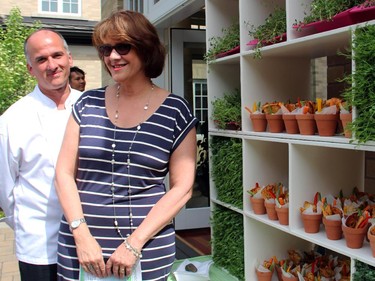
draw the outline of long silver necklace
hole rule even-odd
[[[117,124],[119,117],[119,107],[120,89],[120,85],[118,85],[116,94],[117,106],[115,112],[114,124],[112,149],[111,170],[111,191],[112,201],[114,216],[114,226],[118,234],[123,240],[125,239],[122,234],[120,230],[119,225],[117,218],[116,208],[115,203],[115,184],[114,179],[115,165],[116,161],[115,160],[116,138],[117,128],[118,128]],[[138,133],[141,129],[141,127],[144,121],[146,113],[148,109],[151,96],[154,89],[154,85],[155,84],[151,83],[151,90],[147,102],[143,107],[144,115],[141,121],[137,126],[132,140],[130,143],[129,148],[127,154],[126,165],[128,176],[128,190],[129,212],[129,218],[130,232],[132,233],[134,228],[132,207],[131,196],[132,190],[131,192],[130,174],[131,160],[130,156],[133,145]]]

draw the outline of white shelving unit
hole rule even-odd
[[[207,42],[207,50],[210,46],[208,39],[222,34],[222,29],[228,27],[234,20],[238,20],[240,24],[241,53],[218,59],[208,65],[208,77],[209,116],[213,100],[236,88],[241,89],[242,113],[242,131],[225,131],[217,129],[211,119],[209,125],[209,134],[212,138],[216,136],[241,138],[243,145],[243,210],[231,207],[217,199],[214,184],[211,180],[211,206],[217,204],[236,212],[243,214],[244,239],[245,281],[256,280],[255,264],[274,255],[278,257],[286,257],[288,248],[308,250],[317,245],[351,258],[353,268],[355,258],[375,267],[375,260],[372,256],[369,244],[366,240],[362,249],[354,250],[346,247],[345,240],[332,241],[327,239],[323,227],[318,234],[308,234],[304,232],[299,209],[305,200],[310,200],[318,190],[324,195],[330,194],[337,195],[341,190],[348,195],[356,185],[359,189],[364,189],[365,161],[365,151],[375,151],[375,143],[357,146],[342,136],[327,137],[311,136],[253,132],[248,113],[244,107],[252,107],[253,102],[271,102],[275,100],[281,101],[313,98],[311,83],[311,60],[319,57],[336,55],[339,50],[344,50],[350,46],[353,26],[345,27],[317,34],[307,35],[294,30],[292,26],[296,19],[301,20],[311,0],[206,0]],[[266,215],[255,215],[252,210],[247,192],[257,181],[262,185],[274,182],[280,182],[289,187],[290,199],[289,226],[282,226],[276,221],[269,221]],[[254,59],[254,51],[247,49],[246,45],[252,38],[248,34],[247,24],[260,25],[274,8],[276,4],[285,8],[287,16],[287,41],[262,48],[262,59]],[[374,20],[368,24],[375,24]]]

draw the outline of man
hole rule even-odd
[[[85,72],[81,69],[78,67],[74,66],[70,68],[70,72],[69,81],[70,85],[72,88],[83,92],[85,89],[86,82],[85,79]]]
[[[16,244],[16,255],[19,261],[19,268],[22,281],[48,281],[57,279],[56,267],[57,259],[57,239],[59,226],[62,213],[53,183],[55,172],[55,163],[58,155],[66,125],[73,104],[81,93],[70,88],[68,81],[70,71],[73,61],[67,45],[64,39],[59,33],[46,29],[41,29],[31,34],[25,41],[24,48],[29,73],[36,78],[37,84],[33,91],[12,105],[0,118],[0,206],[4,211],[7,218],[7,223],[14,229]]]

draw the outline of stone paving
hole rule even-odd
[[[15,256],[15,250],[13,230],[7,225],[3,221],[0,224],[0,281],[20,281],[19,271],[18,266],[18,262]]]

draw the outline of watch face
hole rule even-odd
[[[81,223],[80,220],[76,220],[72,222],[71,225],[72,228],[77,228],[80,224]]]

